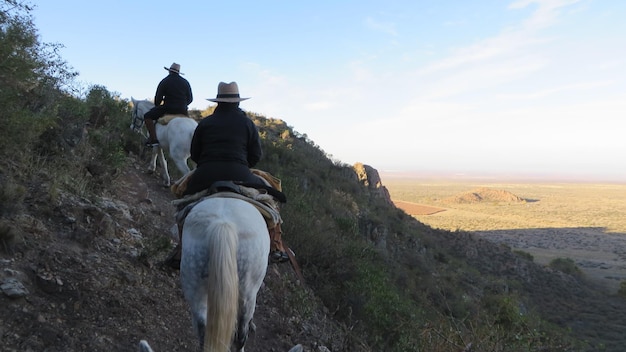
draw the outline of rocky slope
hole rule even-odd
[[[47,183],[31,184],[22,212],[15,214],[13,222],[5,225],[11,229],[11,243],[0,256],[0,335],[2,351],[136,351],[139,339],[147,339],[156,351],[195,351],[198,343],[192,332],[190,317],[180,289],[178,273],[161,265],[169,247],[174,209],[169,203],[173,198],[167,188],[161,187],[157,177],[145,173],[137,159],[136,165],[122,171],[113,187],[102,198],[90,200],[67,194],[51,195]],[[302,318],[281,297],[285,290],[299,290],[309,299],[306,288],[298,282],[289,264],[271,264],[259,295],[255,321],[258,330],[249,339],[247,351],[286,351],[298,342],[308,348],[326,345],[334,350],[343,350],[342,338],[345,334],[322,308]]]

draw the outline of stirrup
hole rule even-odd
[[[289,257],[287,253],[277,250],[270,253],[270,260],[274,263],[282,263],[288,261],[289,261]]]
[[[159,141],[155,139],[150,139],[152,140],[148,140],[145,144],[146,147],[152,147],[159,146]]]

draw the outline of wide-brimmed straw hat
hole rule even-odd
[[[232,102],[230,103],[239,102],[250,98],[241,98],[239,92],[238,86],[236,82],[224,83],[226,82],[220,82],[218,85],[218,90],[216,98],[212,99],[205,99],[213,102]]]
[[[180,72],[180,64],[173,62],[175,63],[172,63],[169,69],[166,67],[163,68],[166,70],[183,75],[184,74]]]

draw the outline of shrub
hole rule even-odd
[[[573,259],[569,258],[555,258],[549,263],[549,267],[567,274],[579,277],[583,275],[582,271],[575,263]]]
[[[0,122],[3,126],[0,133],[0,151],[2,159],[9,157],[14,161],[19,161],[19,157],[26,153],[44,131],[56,124],[55,118],[56,104],[76,75],[58,55],[59,45],[41,43],[30,14],[32,7],[23,2],[15,1],[0,2],[0,56],[2,60],[0,67],[0,78],[2,85],[0,92],[0,105],[3,111],[0,117]]]
[[[519,250],[514,250],[513,252],[519,256],[529,261],[534,261],[534,259],[533,255],[527,252]]]

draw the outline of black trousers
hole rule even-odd
[[[194,194],[205,189],[210,188],[213,183],[217,181],[239,181],[254,184],[265,185],[263,181],[256,175],[251,172],[247,165],[244,165],[238,162],[226,161],[212,161],[198,165],[196,169],[188,182],[184,195]]]
[[[154,107],[150,110],[144,114],[144,119],[158,120],[158,119],[166,114],[180,114],[187,115],[188,111],[187,107],[173,106],[160,105]]]

